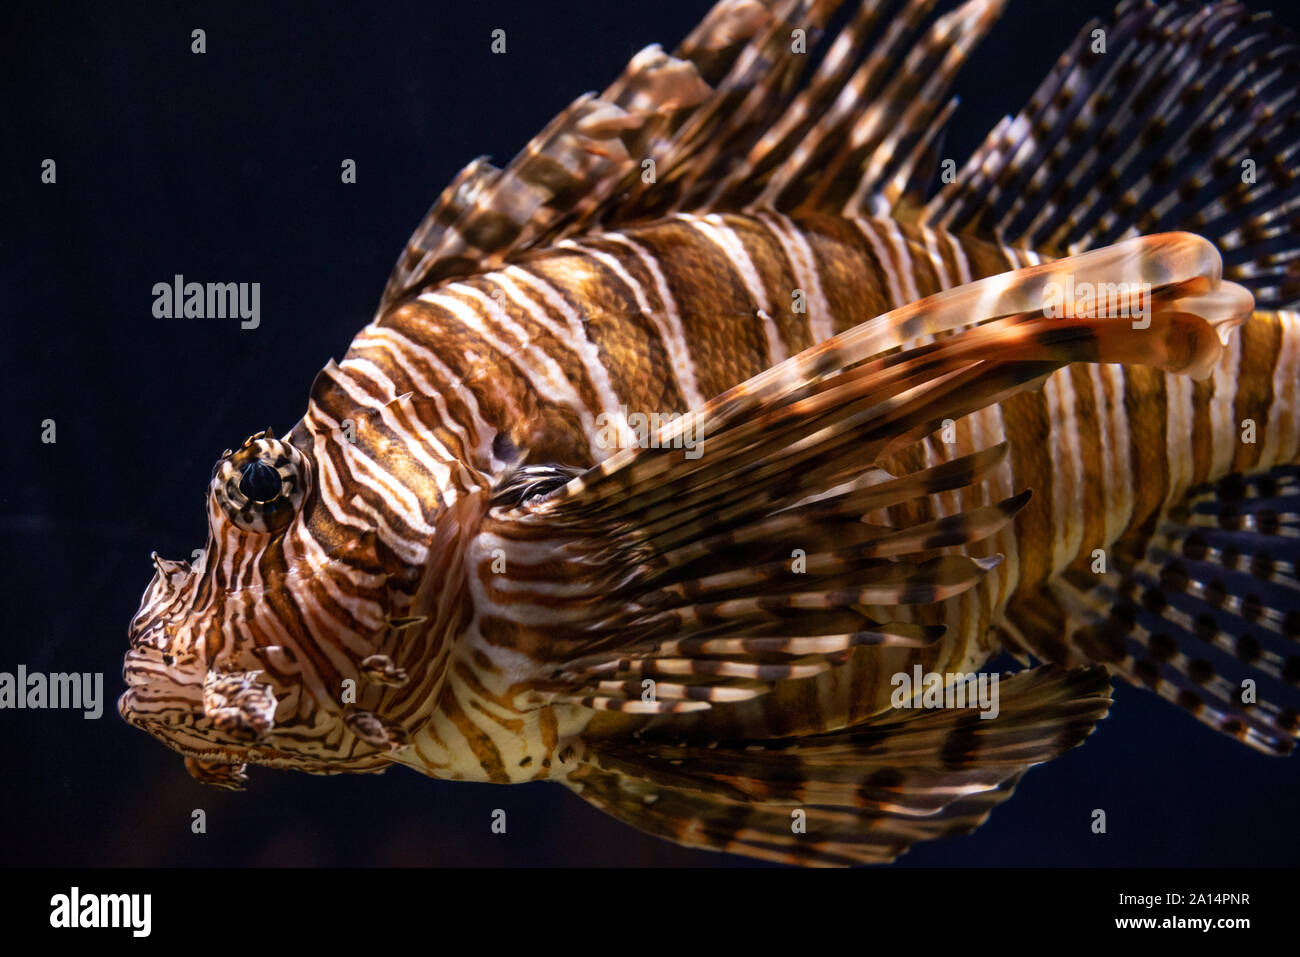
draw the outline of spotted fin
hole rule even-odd
[[[502,169],[481,157],[469,164],[441,194],[409,240],[378,306],[381,314],[429,283],[488,270],[528,250],[577,234],[684,211],[737,210],[747,207],[860,214],[888,212],[927,179],[935,143],[954,105],[946,91],[970,52],[1000,14],[1006,0],[972,0],[942,17],[934,17],[935,0],[901,0],[896,4],[863,2],[834,38],[823,34],[842,0],[721,0],[671,55],[652,45],[634,56],[618,80],[600,94],[579,96]]]
[[[1051,584],[1014,597],[1008,609],[1006,627],[1013,642],[1036,657],[1060,663],[1098,662],[1136,685],[1147,687],[1208,725],[1268,754],[1290,754],[1300,736],[1300,580],[1295,569],[1300,556],[1300,467],[1290,466],[1252,475],[1233,474],[1211,486],[1195,488],[1156,527],[1144,546],[1120,541],[1107,574],[1072,573]]]
[[[761,741],[702,741],[646,735],[634,740],[591,741],[582,764],[565,782],[584,798],[634,827],[688,846],[733,853],[786,864],[832,866],[891,862],[915,843],[975,830],[1012,791],[1025,771],[1081,743],[1106,714],[1110,701],[1106,670],[1046,667],[999,677],[997,716],[986,720],[976,709],[895,710],[837,732]]]
[[[1006,0],[972,0],[941,17],[934,17],[935,0],[905,0],[901,3],[861,3],[834,38],[822,33],[838,3],[765,3],[766,28],[755,32],[726,76],[716,83],[714,95],[682,118],[659,163],[661,175],[655,184],[636,183],[608,222],[669,213],[754,208],[859,216],[890,213],[929,173],[924,161],[952,112],[948,89],[970,53],[1001,14]],[[757,4],[722,3],[712,16]]]
[[[619,185],[640,172],[642,157],[650,155],[662,118],[706,99],[710,92],[689,62],[668,55],[654,45],[636,54],[616,84],[599,97],[583,94],[553,120],[502,170],[482,157],[471,162],[442,193],[411,237],[388,282],[378,309],[381,314],[411,293],[440,280],[484,271],[543,241],[555,239],[593,217]]]
[[[1063,365],[1076,361],[1145,363],[1173,372],[1206,375],[1222,352],[1222,336],[1251,311],[1249,294],[1216,281],[1217,255],[1208,243],[1183,233],[1142,239],[961,286],[878,317],[795,356],[661,427],[643,447],[627,448],[548,493],[491,509],[468,553],[479,627],[487,641],[524,648],[544,665],[537,677],[542,697],[602,710],[676,714],[763,695],[779,680],[817,675],[863,645],[923,645],[939,637],[931,631],[868,615],[863,609],[940,602],[973,586],[999,559],[965,555],[965,547],[995,534],[1027,500],[1026,494],[922,525],[882,528],[863,519],[875,510],[980,482],[1005,454],[1002,448],[980,451],[948,464],[897,477],[880,474],[874,463],[920,440],[940,425],[1032,386]],[[1048,286],[1065,278],[1150,283],[1150,325],[1137,329],[1130,319],[1048,318]],[[897,352],[898,341],[940,335],[929,345]]]
[[[1300,201],[1299,44],[1272,17],[1230,2],[1124,2],[1109,21],[1087,24],[1022,111],[998,124],[965,165],[928,204],[922,221],[953,232],[975,232],[1005,244],[1059,254],[1073,253],[1141,234],[1180,228],[1206,236],[1223,252],[1226,277],[1250,288],[1261,308],[1286,308],[1300,300],[1300,251],[1296,239]]]

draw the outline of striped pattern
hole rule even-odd
[[[892,220],[687,214],[558,246],[499,271],[447,283],[397,308],[361,332],[343,361],[322,371],[307,415],[289,438],[310,449],[319,506],[270,543],[231,525],[213,495],[214,561],[202,576],[160,576],[152,606],[133,630],[148,635],[153,621],[186,620],[171,648],[202,648],[221,668],[253,672],[292,692],[276,715],[274,750],[249,752],[263,763],[399,760],[436,775],[474,780],[524,780],[552,773],[558,741],[575,736],[591,712],[561,705],[544,720],[534,709],[536,692],[511,679],[528,674],[533,649],[504,648],[491,639],[492,621],[464,621],[450,584],[461,574],[459,529],[447,531],[446,511],[478,508],[506,461],[587,467],[613,454],[595,441],[598,416],[620,418],[632,412],[687,412],[701,395],[716,395],[825,337],[956,283],[1032,264],[1030,254]],[[1093,548],[1107,548],[1192,486],[1236,470],[1296,460],[1299,326],[1291,313],[1249,322],[1212,377],[1202,383],[1137,367],[1076,366],[1051,376],[1041,391],[1022,394],[958,420],[950,444],[937,436],[883,466],[894,474],[928,468],[1007,440],[1011,453],[997,472],[974,489],[941,493],[886,513],[890,524],[915,524],[1011,498],[1023,487],[1036,492],[1015,523],[967,549],[975,558],[1005,557],[972,592],[921,610],[920,624],[948,626],[946,637],[931,647],[854,656],[846,670],[813,679],[821,713],[858,721],[887,706],[889,676],[917,659],[932,671],[973,671],[994,651],[987,636],[1015,589],[1088,564]],[[781,733],[781,702],[807,689],[779,684],[773,702],[738,705],[718,719]],[[378,715],[401,731],[397,750],[364,741],[344,719],[351,709]],[[386,654],[414,677],[400,688],[376,684],[358,664],[371,654]],[[422,595],[437,569],[450,576],[443,596]],[[1242,446],[1239,422],[1254,418],[1260,443]],[[343,679],[359,683],[355,706],[341,702]],[[490,560],[483,581],[464,584],[470,592],[491,585]],[[141,721],[149,712],[137,695],[131,710]],[[425,619],[404,629],[390,622],[413,617]],[[165,591],[175,577],[188,597]]]
[[[407,244],[373,320],[316,379],[305,416],[284,440],[264,431],[218,461],[209,490],[207,559],[198,567],[161,560],[131,629],[122,715],[183,753],[193,775],[219,787],[242,787],[248,762],[328,773],[406,765],[436,777],[504,783],[555,778],[623,819],[678,841],[795,863],[888,861],[909,843],[976,826],[1029,766],[1081,741],[1108,706],[1100,662],[1256,748],[1282,753],[1300,736],[1297,713],[1266,701],[1244,711],[1205,649],[1229,653],[1267,678],[1297,683],[1300,621],[1254,595],[1231,597],[1219,569],[1300,594],[1294,563],[1267,550],[1300,532],[1294,472],[1262,473],[1300,460],[1300,313],[1262,312],[1232,330],[1251,305],[1294,306],[1296,256],[1285,224],[1296,203],[1292,43],[1235,4],[1123,4],[1108,32],[1113,58],[1087,55],[1087,29],[1020,115],[995,129],[959,178],[926,203],[920,192],[951,107],[949,84],[1004,2],[973,0],[936,18],[933,0],[864,5],[830,38],[836,0],[723,0],[672,54],[647,47],[603,94],[578,98],[502,169],[477,159],[445,190]],[[971,716],[890,720],[893,674],[973,672],[1001,648],[1054,663],[1009,680],[1008,721],[987,731]],[[1153,327],[1043,316],[1045,281],[1066,275],[1152,278]],[[783,831],[791,802],[824,802],[819,840],[794,841]],[[1271,159],[1269,182],[1241,190],[1222,183],[1247,147]],[[1228,285],[1209,241],[1171,231],[1054,264],[1059,255],[1191,224],[1226,250]],[[793,545],[807,558],[808,589],[781,578]],[[651,439],[683,444],[684,458],[626,451]],[[1244,554],[1223,536],[1243,530],[1263,536]],[[791,55],[791,30],[805,29],[813,56]],[[1115,568],[1115,581],[1091,573],[1099,548]],[[1184,598],[1212,604],[1219,620],[1186,612]],[[707,423],[698,464],[683,443]]]

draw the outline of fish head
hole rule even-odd
[[[249,438],[237,451],[227,450],[215,465],[207,495],[209,538],[193,563],[154,557],[155,571],[129,627],[123,675],[128,688],[118,701],[121,717],[185,756],[189,773],[205,783],[232,789],[242,787],[249,762],[327,774],[342,770],[377,770],[389,762],[383,752],[354,733],[345,706],[345,678],[362,676],[328,660],[305,662],[303,650],[372,639],[374,635],[340,635],[337,622],[303,608],[321,597],[330,577],[345,574],[344,563],[365,560],[366,536],[357,534],[336,558],[305,547],[304,525],[318,519],[312,449],[279,439],[268,429]],[[375,596],[359,596],[359,605]],[[314,634],[329,627],[330,635]]]

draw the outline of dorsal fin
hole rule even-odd
[[[834,38],[822,35],[842,0],[721,0],[671,56],[653,45],[634,56],[618,80],[600,95],[585,94],[558,115],[503,170],[477,158],[444,190],[410,239],[383,294],[380,313],[431,282],[490,269],[531,248],[598,227],[611,227],[674,213],[762,208],[860,214],[889,212],[915,192],[951,107],[947,89],[969,52],[997,18],[1007,0],[971,0],[943,17],[933,17],[934,0],[862,3]]]
[[[929,202],[922,221],[951,232],[975,232],[1001,243],[1063,256],[1133,236],[1170,230],[1188,230],[1212,239],[1224,255],[1224,277],[1248,286],[1261,308],[1288,308],[1300,298],[1300,264],[1295,237],[1300,195],[1300,138],[1296,92],[1300,45],[1267,14],[1254,13],[1237,3],[1150,2],[1131,0],[1121,4],[1109,21],[1094,21],[1085,26],[1021,112],[998,123],[962,170]]]
[[[585,93],[550,122],[504,169],[495,168],[484,156],[472,161],[444,190],[411,237],[388,282],[379,307],[380,314],[411,293],[435,281],[486,270],[545,239],[558,237],[566,224],[571,228],[594,217],[616,188],[640,169],[640,156],[649,156],[662,117],[705,100],[711,93],[692,65],[652,45],[635,55],[618,81],[599,98]]]

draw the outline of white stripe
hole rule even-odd
[[[350,446],[348,460],[354,478],[358,484],[372,490],[381,500],[384,506],[420,536],[426,536],[431,540],[437,529],[424,521],[423,509],[419,498],[376,461],[356,446]],[[359,501],[356,507],[363,507]]]
[[[220,551],[222,557],[221,572],[227,586],[235,582],[235,573],[234,560],[237,553],[242,532],[227,519],[223,519],[222,523],[213,527],[222,529],[223,535]],[[211,563],[211,554],[205,557],[205,563]]]
[[[1290,428],[1286,434],[1282,461],[1289,463],[1294,462],[1300,457],[1300,386],[1300,312],[1279,312],[1279,318],[1283,323],[1283,355],[1285,363],[1279,362],[1279,366],[1283,366],[1283,381],[1286,387],[1280,392],[1289,406],[1290,414],[1287,419]]]
[[[343,497],[347,494],[343,481],[329,452],[334,445],[330,433],[319,431],[318,424],[328,430],[338,430],[339,424],[323,414],[315,402],[310,402],[306,420],[314,436],[314,458],[316,465],[316,479],[321,498],[332,518],[338,524],[364,532],[369,530],[367,523],[350,512],[343,503]]]
[[[797,226],[787,217],[778,213],[768,213],[756,217],[770,229],[780,245],[789,263],[798,288],[804,291],[810,332],[814,343],[824,341],[832,336],[834,329],[830,308],[824,294],[815,257],[810,246]]]
[[[1131,520],[1135,506],[1131,453],[1131,443],[1128,418],[1125,406],[1126,379],[1123,367],[1116,364],[1105,364],[1100,367],[1109,378],[1112,393],[1110,409],[1113,445],[1112,458],[1115,481],[1111,487],[1114,491],[1107,496],[1108,524],[1108,544],[1117,540]]]
[[[1018,541],[1015,522],[1008,522],[997,534],[995,539],[998,551],[1006,557],[1000,568],[1000,590],[997,596],[998,609],[1003,607],[1019,584]],[[1007,454],[995,472],[986,480],[990,495],[990,501],[1001,501],[1015,494],[1015,481],[1012,452],[1009,448]],[[1002,404],[995,404],[977,411],[975,415],[983,417],[983,431],[987,436],[988,446],[995,446],[1007,440]]]
[[[1093,543],[1095,547],[1108,547],[1118,534],[1115,512],[1112,503],[1115,497],[1114,484],[1117,478],[1118,468],[1112,439],[1112,429],[1108,418],[1112,412],[1106,404],[1104,374],[1101,364],[1087,363],[1086,368],[1095,400],[1097,432],[1100,449],[1100,469],[1092,473],[1091,481],[1099,482],[1103,506],[1102,527],[1103,542]]]
[[[559,383],[552,381],[557,375],[547,364],[548,358],[544,357],[539,369],[537,364],[538,350],[529,350],[526,336],[518,339],[518,345],[511,345],[497,336],[491,331],[473,306],[451,293],[464,290],[456,288],[462,284],[452,284],[434,292],[425,292],[418,297],[419,301],[441,308],[476,334],[478,338],[502,355],[497,361],[508,362],[524,376],[535,395],[550,396],[552,388],[562,389]],[[491,371],[490,367],[480,367],[474,370],[474,374]],[[477,359],[478,355],[474,353],[470,358]]]
[[[964,421],[968,424],[970,437],[970,449],[965,451],[979,451],[997,443],[988,441],[985,436],[986,418],[986,410],[980,409],[965,417]],[[997,605],[1004,587],[1005,562],[990,571],[986,577],[987,583],[986,587],[990,598],[989,614],[996,617]],[[986,480],[974,488],[971,503],[975,506],[985,506],[996,500],[991,498],[991,483]],[[999,551],[995,543],[992,552]]]
[[[916,297],[908,298],[900,285],[887,249],[876,234],[874,221],[854,218],[851,221],[868,242],[883,271],[888,290],[891,309],[901,307],[915,301]],[[920,343],[927,340],[919,339],[913,342]]]
[[[333,561],[318,541],[306,535],[301,543],[307,547],[300,555],[286,547],[285,558],[292,568],[294,563],[299,562],[318,570],[314,576],[292,575],[286,577],[295,583],[315,580],[321,584],[325,592],[363,632],[358,633],[344,620],[331,636],[341,641],[346,647],[364,656],[372,653],[372,633],[382,628],[386,621],[386,608],[378,601],[342,591],[334,572],[336,566],[343,571],[348,563]],[[300,592],[289,584],[290,593],[301,595],[298,605],[303,612],[308,606],[335,621],[339,619],[320,606],[307,588]]]
[[[297,640],[288,632],[277,614],[265,614],[259,620],[259,624],[273,632],[273,637],[279,645],[293,650],[295,674],[312,699],[312,708],[315,701],[330,700],[337,694],[337,689],[327,688],[319,673],[314,658],[299,649]],[[303,617],[300,623],[303,630],[311,634],[311,627],[305,618],[309,607],[315,607],[315,601],[309,605],[301,601],[292,602],[294,610]],[[286,548],[285,555],[287,561],[293,555],[291,567],[298,562],[298,552],[290,548]]]
[[[243,556],[241,560],[236,580],[229,585],[227,589],[228,596],[241,591],[258,589],[260,585],[260,574],[257,568],[257,562],[263,549],[254,547],[251,541],[247,541]]]
[[[392,403],[397,397],[396,387],[372,361],[356,357],[346,360],[338,369],[349,374],[342,376],[335,374],[327,368],[326,373],[360,406],[377,410],[385,425],[400,436],[411,454],[436,480],[441,490],[449,485],[451,470],[448,464],[456,458],[429,430],[421,430],[418,434],[401,425],[393,413]],[[367,377],[381,386],[388,398],[383,402],[378,402],[364,392],[356,388],[351,375]],[[430,454],[429,447],[437,453],[437,457]],[[394,484],[399,481],[393,476]]]
[[[556,327],[554,334],[577,352],[601,403],[601,411],[611,416],[618,415],[621,403],[610,378],[608,370],[600,359],[600,350],[587,334],[587,330],[576,310],[548,282],[518,266],[512,265],[493,275],[493,279],[503,277],[507,280],[517,280],[541,296],[544,302],[564,318],[567,328],[567,333]]]
[[[763,323],[771,364],[781,361],[789,356],[770,313],[772,307],[762,280],[742,240],[720,215],[713,214],[704,217],[682,216],[677,217],[690,224],[707,239],[719,247],[741,277],[751,298],[758,306],[757,315]]]
[[[1166,505],[1172,504],[1187,490],[1192,480],[1192,448],[1190,438],[1193,425],[1192,404],[1193,383],[1188,376],[1166,374],[1166,453],[1169,472],[1169,488],[1165,501]]]
[[[919,443],[923,453],[925,469],[932,468],[946,461],[946,457],[938,453],[935,447],[936,442],[942,442],[941,436],[928,436]],[[945,518],[954,513],[949,500],[949,493],[933,493],[928,496],[933,514],[935,518]]]
[[[327,635],[332,639],[336,634],[345,633],[349,630],[348,623],[331,614],[311,592],[312,579],[301,576],[286,576],[284,586],[302,615],[304,629],[310,636]],[[344,675],[355,673],[355,663],[350,654],[335,644],[335,640],[321,640],[317,638],[312,643],[313,648],[325,657],[333,668]],[[339,689],[327,689],[326,694],[336,698]],[[300,655],[303,659],[309,656]]]
[[[1212,457],[1209,478],[1213,479],[1225,474],[1229,471],[1239,444],[1240,436],[1238,424],[1234,422],[1234,409],[1241,358],[1241,333],[1229,337],[1222,356],[1212,372],[1213,392],[1208,408],[1210,423]]]
[[[1087,470],[1076,411],[1078,400],[1071,369],[1068,365],[1053,377],[1059,380],[1064,445],[1067,455],[1057,462],[1067,469],[1065,475],[1069,489],[1068,515],[1073,519],[1067,522],[1066,533],[1059,538],[1064,546],[1064,562],[1068,563],[1074,560],[1083,546],[1084,522],[1072,518],[1084,516],[1085,512],[1084,479]]]
[[[913,302],[922,298],[915,281],[911,253],[908,247],[908,242],[894,220],[889,219],[875,221],[883,225],[886,234],[898,254],[904,291],[907,297],[906,302]]]
[[[470,389],[463,387],[452,371],[430,350],[392,328],[370,326],[354,343],[354,347],[361,348],[371,344],[384,350],[423,391],[424,396],[434,402],[442,422],[462,439],[465,448],[477,454],[480,459],[488,459],[491,454],[491,440],[489,436],[493,431],[481,414],[476,397]],[[447,394],[455,394],[463,404],[470,417],[470,423],[463,423],[451,414],[445,398]],[[422,361],[429,370],[441,378],[437,385],[426,378],[411,359]]]
[[[1300,398],[1297,394],[1297,384],[1300,380],[1300,313],[1278,312],[1278,319],[1282,327],[1282,338],[1272,377],[1272,397],[1266,430],[1267,434],[1261,460],[1263,464],[1286,463],[1294,461],[1297,455],[1297,445],[1300,441]],[[1235,422],[1235,427],[1240,431],[1241,423]]]
[[[614,272],[631,290],[643,315],[653,323],[668,354],[670,365],[688,408],[695,408],[705,403],[705,397],[700,393],[681,317],[656,257],[642,245],[619,233],[608,233],[600,238],[623,244],[631,249],[651,274],[664,309],[662,314],[652,309],[641,286],[613,256],[581,245],[570,240],[563,241],[557,245],[576,249],[593,258]]]
[[[921,233],[926,249],[927,257],[935,272],[938,285],[941,290],[951,288],[953,284],[948,274],[934,231],[924,226],[920,226]]]
[[[1079,438],[1074,422],[1073,390],[1068,380],[1068,369],[1049,376],[1043,387],[1049,426],[1049,435],[1058,440],[1051,450],[1057,454],[1049,454],[1052,496],[1051,509],[1051,567],[1054,572],[1061,571],[1078,552],[1082,534],[1081,522],[1075,520],[1082,512],[1081,497],[1077,497],[1076,464],[1079,453]]]
[[[958,238],[944,232],[943,236],[949,245],[956,263],[958,274],[958,285],[964,285],[973,281],[973,275],[970,268],[969,261]]]
[[[449,287],[478,303],[494,322],[520,342],[522,347],[514,358],[533,360],[552,389],[538,392],[544,397],[572,409],[578,416],[585,433],[590,434],[593,428],[593,415],[560,365],[546,350],[533,344],[526,330],[512,319],[496,300],[471,286],[457,283]],[[529,375],[530,382],[536,381]]]
[[[334,446],[342,452],[346,466],[355,481],[372,489],[397,512],[392,494],[374,479],[358,473],[356,466],[361,464],[370,474],[380,474],[406,495],[401,497],[409,512],[414,507],[414,514],[399,514],[410,528],[430,540],[435,530],[424,522],[418,499],[395,478],[367,456],[354,444],[345,441]],[[375,400],[356,388],[355,383],[333,373],[327,365],[325,372],[358,404],[378,411],[380,418],[389,429],[398,434],[402,442],[410,447],[414,455],[433,474],[440,489],[448,490],[450,471],[446,464],[431,458],[420,440],[398,424],[388,406],[375,406]],[[348,506],[370,517],[379,530],[384,541],[411,564],[422,564],[427,557],[427,549],[418,541],[396,533],[386,519],[356,494],[346,501]],[[338,483],[337,492],[341,506],[347,487],[337,476],[328,476]],[[320,414],[320,421],[328,420],[328,416]],[[333,468],[325,468],[322,472],[332,472]]]

